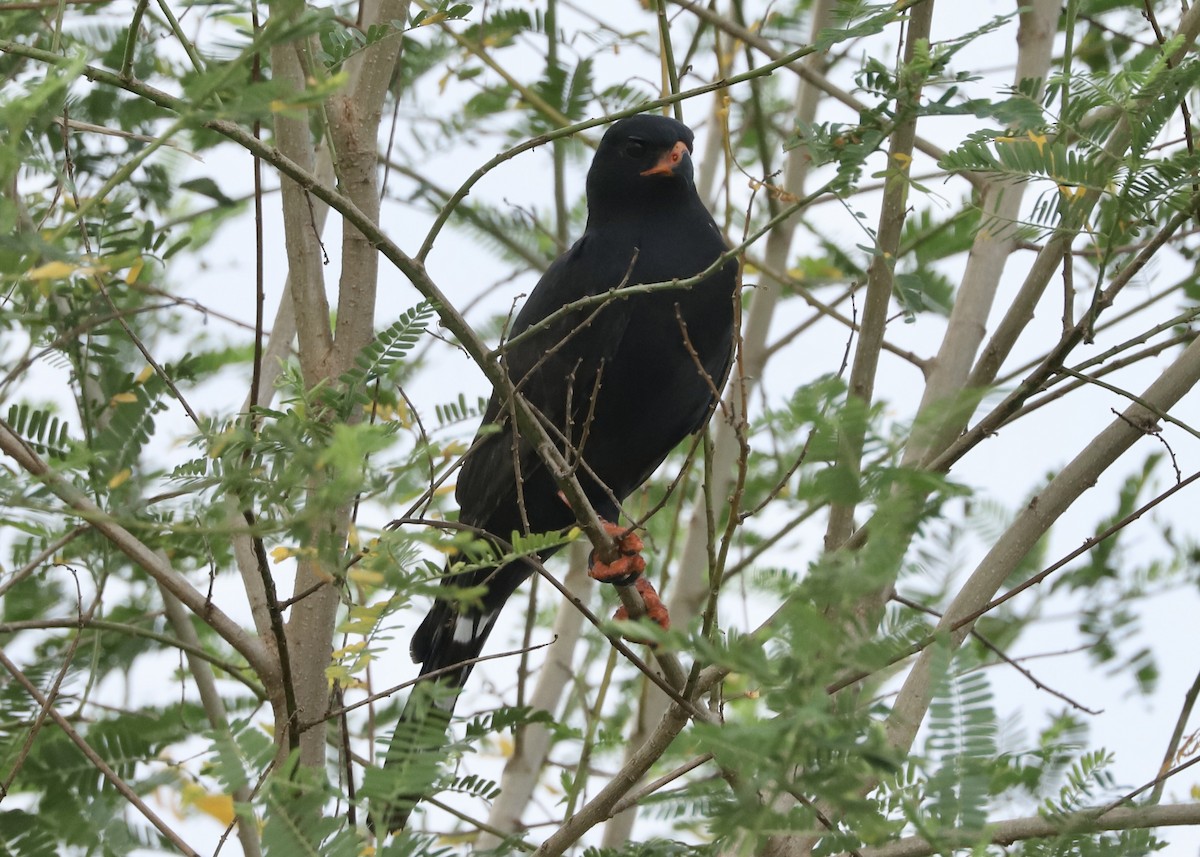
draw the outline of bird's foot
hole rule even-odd
[[[645,607],[645,615],[665,630],[670,626],[668,611],[651,582],[642,575],[646,564],[640,553],[644,546],[642,539],[636,533],[606,521],[602,521],[605,531],[616,540],[619,557],[609,564],[598,560],[593,552],[589,562],[589,574],[597,580],[618,585],[633,585],[641,597]],[[614,616],[614,620],[621,621],[629,618],[628,612],[623,605]],[[631,639],[632,642],[651,642],[646,640]]]
[[[646,577],[639,576],[634,583],[636,589],[641,596],[645,605],[646,617],[652,620],[664,630],[670,630],[670,620],[668,610],[650,581]],[[614,620],[621,621],[629,619],[627,609],[623,605],[615,613]]]
[[[589,575],[598,581],[618,585],[628,585],[637,580],[647,565],[640,553],[644,546],[642,539],[636,533],[618,525],[602,520],[601,522],[607,534],[613,537],[616,541],[618,557],[610,563],[602,562],[593,551],[589,559]]]
[[[599,559],[594,551],[590,554],[588,567],[590,576],[598,581],[619,586],[633,585],[641,597],[645,607],[645,615],[665,630],[670,628],[669,613],[651,582],[641,575],[647,565],[641,554],[645,544],[637,533],[627,528],[601,519],[601,523],[606,533],[615,540],[618,556],[611,562],[605,562]],[[614,620],[621,621],[629,619],[628,611],[622,605],[614,616]],[[630,640],[652,644],[652,640]],[[559,497],[567,502],[561,491]]]

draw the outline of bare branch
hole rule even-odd
[[[947,634],[952,646],[958,647],[973,623],[963,620],[988,604],[1003,582],[1046,531],[1119,457],[1133,445],[1156,420],[1155,411],[1167,411],[1200,381],[1200,340],[1195,340],[1188,349],[1149,386],[1141,397],[1154,411],[1134,403],[1096,437],[1033,499],[991,549],[956,595],[938,626],[938,631]],[[931,699],[932,687],[932,651],[926,648],[906,678],[887,723],[889,739],[902,751],[910,746]]]
[[[142,799],[100,756],[57,710],[52,706],[50,702],[11,660],[0,649],[0,663],[37,703],[46,708],[51,719],[104,777],[134,807],[169,841],[183,854],[189,857],[200,857],[200,853],[193,849],[148,806]]]
[[[123,553],[175,596],[196,615],[200,617],[245,658],[264,680],[277,674],[259,639],[248,634],[149,548],[100,508],[77,488],[49,467],[28,445],[23,442],[6,422],[0,419],[0,450],[15,460],[20,467],[43,482],[52,493],[109,540]]]
[[[1113,810],[1096,819],[1094,811],[1086,810],[1054,817],[1037,816],[1013,819],[987,826],[987,841],[1003,846],[1029,840],[1046,838],[1067,834],[1085,835],[1101,831],[1114,831],[1200,824],[1200,804],[1175,804],[1162,806],[1123,808]],[[860,849],[862,857],[928,857],[944,853],[952,838],[934,843],[914,835],[883,846]],[[960,843],[962,847],[967,848],[977,845],[981,839],[975,834],[965,834]]]

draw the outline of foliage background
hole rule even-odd
[[[655,774],[707,753],[756,787],[723,787],[710,762],[645,808],[634,838],[718,841],[720,848],[810,848],[814,815],[777,803],[790,789],[862,839],[827,837],[822,848],[880,849],[903,833],[946,844],[964,830],[972,846],[984,821],[1105,804],[1155,776],[1195,669],[1179,642],[1195,614],[1194,536],[1185,493],[983,623],[988,638],[1011,655],[1073,652],[1030,664],[1044,684],[1103,714],[1089,715],[1035,690],[1006,667],[974,673],[997,656],[973,642],[955,658],[934,647],[928,691],[934,695],[910,767],[898,767],[877,724],[885,722],[901,673],[881,668],[927,628],[893,604],[880,632],[863,641],[809,606],[851,616],[858,598],[900,572],[900,593],[942,610],[989,547],[1021,527],[1013,516],[1127,402],[1111,390],[1088,385],[1008,426],[954,466],[950,485],[895,467],[920,444],[910,438],[923,374],[905,355],[929,359],[947,331],[945,309],[960,290],[966,250],[980,230],[967,182],[928,177],[934,161],[915,153],[874,409],[864,410],[844,386],[864,359],[843,324],[805,298],[866,320],[872,257],[888,210],[879,179],[897,175],[884,154],[900,25],[851,4],[823,5],[881,30],[846,39],[839,17],[829,76],[871,107],[862,116],[823,97],[802,151],[843,165],[847,203],[821,201],[794,218],[797,237],[781,240],[788,279],[771,286],[770,237],[751,246],[747,282],[784,296],[771,314],[767,342],[780,343],[752,397],[746,504],[762,513],[731,531],[734,569],[764,538],[780,541],[724,585],[717,637],[679,636],[664,648],[727,667],[727,725],[691,728],[667,751]],[[322,314],[304,304],[298,359],[255,435],[235,426],[253,365],[254,265],[252,163],[200,122],[230,122],[286,145],[280,122],[337,142],[342,191],[352,196],[352,141],[336,139],[339,94],[370,95],[337,75],[370,52],[343,19],[281,4],[260,40],[267,66],[298,37],[317,38],[304,94],[252,79],[248,10],[217,5],[175,10],[183,23],[172,34],[168,6],[144,4],[131,75],[182,94],[192,111],[176,119],[80,72],[82,59],[50,73],[44,60],[20,53],[20,45],[75,58],[75,49],[91,64],[120,70],[132,9],[115,3],[5,9],[4,425],[228,612],[252,629],[245,579],[233,573],[244,528],[232,527],[227,502],[250,507],[282,599],[310,580],[342,579],[347,557],[335,536],[361,492],[351,554],[408,506],[427,481],[426,427],[435,466],[446,467],[473,430],[473,401],[488,385],[461,351],[430,336],[373,346],[337,311],[339,339],[327,363],[314,357]],[[15,853],[120,852],[161,844],[127,800],[44,718],[53,707],[201,853],[211,853],[210,818],[229,819],[231,794],[266,826],[242,825],[238,845],[280,854],[358,848],[362,797],[349,795],[336,727],[314,752],[329,762],[329,790],[279,774],[263,786],[274,737],[286,748],[277,681],[245,668],[222,636],[203,623],[195,644],[219,661],[218,686],[227,703],[230,733],[216,726],[177,647],[131,634],[148,630],[177,639],[185,633],[149,580],[23,471],[9,452],[3,477],[5,657],[57,704],[39,706],[11,672],[4,688],[4,847]],[[1035,181],[990,328],[993,330],[1078,187],[1093,184],[1104,200],[1075,244],[1073,319],[1089,305],[1099,260],[1104,285],[1178,212],[1186,212],[1194,161],[1174,103],[1192,91],[1193,71],[1152,78],[1157,48],[1138,4],[1071,3],[1056,41],[1056,69],[1069,39],[1075,77],[1042,112],[1007,98],[1016,23],[1009,5],[932,11],[933,38],[954,52],[929,84],[918,133],[947,151],[977,131],[1011,126],[1019,176],[1054,171],[1044,149],[1058,132],[1077,156],[1075,183]],[[379,223],[403,250],[413,253],[446,196],[496,150],[672,88],[661,80],[654,9],[623,8],[605,19],[565,4],[445,8],[408,34],[391,128],[386,94],[387,181]],[[581,226],[581,175],[591,151],[578,141],[545,145],[500,164],[474,188],[426,260],[450,304],[495,343],[514,296]],[[683,102],[683,117],[700,128],[707,195],[735,242],[752,200],[753,223],[836,175],[832,166],[770,199],[795,141],[795,77],[782,72]],[[404,640],[419,617],[430,531],[408,527],[350,569],[325,615],[339,624],[332,667],[315,638],[308,685],[324,704],[324,678],[339,680],[346,702],[410,677]],[[588,802],[621,764],[633,719],[646,692],[639,674],[592,632],[574,656],[583,667],[561,689],[560,730],[533,804],[521,808],[535,844]],[[269,321],[302,252],[325,273],[325,291],[362,298],[364,251],[334,216],[320,244],[304,231],[316,210],[263,196],[263,284]],[[1163,445],[1147,438],[1009,574],[1013,583],[1050,562],[1176,480]],[[1112,312],[1156,298],[1075,359],[1127,342],[1195,307],[1190,227],[1179,229]],[[514,757],[506,716],[479,719],[443,801],[479,820],[487,816],[504,757]],[[877,507],[935,489],[940,501],[891,523],[866,548],[821,554],[839,542],[829,507]],[[764,44],[699,40],[682,88],[765,63]],[[531,699],[532,681],[514,681],[514,657],[478,671],[464,717]],[[1062,327],[1061,281],[1048,289],[1004,371],[1047,353]],[[1150,355],[1106,381],[1140,392],[1191,339],[1167,323]],[[544,581],[529,633],[515,604],[493,648],[550,639],[545,629],[566,611]],[[651,521],[660,566],[704,569],[670,536],[690,523],[693,494]],[[1098,170],[1098,146],[1125,114],[1152,131],[1122,172]],[[810,42],[811,9],[774,7],[763,31],[765,48],[780,52]],[[402,850],[465,849],[477,825],[430,809],[419,828],[444,835],[393,845]],[[395,720],[394,696],[345,723],[358,764]],[[383,266],[374,327],[386,328],[420,299],[399,271]],[[1123,839],[1031,839],[1029,853],[1130,852],[1149,847],[1136,831]],[[375,427],[358,423],[357,395],[307,393],[324,377],[332,390],[364,352],[376,359],[346,386],[382,404]],[[821,687],[864,665],[874,677],[857,713],[829,704]],[[177,151],[79,129],[69,137],[69,161],[56,122],[68,118],[158,138],[171,129]],[[672,43],[687,46],[700,19],[692,8],[669,7]],[[145,373],[129,331],[105,317],[116,307],[165,371]],[[1163,432],[1183,476],[1195,451],[1185,429]],[[781,603],[771,644],[737,644]],[[726,28],[758,26],[762,9],[717,10]],[[979,188],[980,149],[959,148],[955,163]],[[277,707],[251,705],[240,671],[273,694]],[[197,411],[197,427],[168,399],[169,376]],[[1168,38],[1180,14],[1164,5],[1153,12]],[[880,776],[892,783],[876,803],[858,796]],[[725,155],[719,121],[727,115],[738,168]],[[868,464],[859,478],[853,439],[865,434]],[[1189,771],[1167,791],[1186,810]],[[618,822],[587,841],[622,841]],[[769,493],[805,449],[799,474]],[[19,625],[54,618],[65,631]]]

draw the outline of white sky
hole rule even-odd
[[[1093,668],[1084,652],[1034,661],[1029,666],[1042,682],[1104,713],[1088,718],[1093,744],[1116,752],[1115,780],[1123,787],[1135,787],[1154,777],[1184,694],[1200,666],[1191,637],[1200,602],[1194,590],[1184,589],[1151,598],[1142,605],[1143,643],[1152,647],[1162,672],[1158,691],[1148,698],[1135,694],[1130,679]],[[1090,389],[1007,428],[957,465],[952,476],[1012,510],[1113,417],[1109,409],[1127,404],[1104,390]],[[252,323],[254,254],[252,222],[247,215],[226,226],[201,257],[177,256],[167,279],[179,293]],[[444,232],[428,264],[433,278],[460,307],[510,271],[464,233],[453,229]],[[824,322],[789,347],[772,363],[766,382],[771,399],[778,401],[797,385],[837,369],[845,343],[845,332]],[[471,199],[549,212],[552,190],[549,149],[539,149],[500,166],[472,191]],[[1115,508],[1115,488],[1157,442],[1147,438],[1060,521],[1049,539],[1051,561],[1092,535],[1097,521]],[[438,344],[431,353],[429,368],[407,390],[432,421],[433,405],[488,392],[482,376],[463,354]],[[1062,702],[1038,691],[1013,670],[1001,667],[990,670],[1000,716],[1021,722],[1029,741]],[[423,166],[437,183],[453,188],[507,143],[502,137],[480,138],[426,160]],[[1065,618],[1038,624],[1008,653],[1014,657],[1072,649],[1077,644],[1070,598],[1056,597],[1048,610]],[[895,419],[906,421],[919,401],[922,381],[916,369],[886,354],[877,390]],[[185,161],[190,174],[215,177],[227,195],[238,196],[251,190],[249,159],[227,146],[198,165]],[[1014,7],[1009,3],[944,4],[937,13],[937,36],[965,32]],[[1059,330],[1061,294],[1053,284],[1011,364],[1017,364]],[[276,195],[266,198],[267,246],[281,249],[268,257],[268,313],[273,311],[286,270]],[[406,206],[388,202],[382,223],[403,248],[414,252],[431,218]],[[377,319],[381,327],[419,299],[414,290],[384,261]],[[892,323],[888,339],[923,356],[931,356],[944,327],[939,319],[922,317],[916,324]],[[656,82],[658,70],[638,51],[598,59],[597,82],[607,84],[635,74]],[[983,56],[988,66],[1003,67],[1013,54],[1013,23],[963,54],[954,67],[967,70]],[[203,388],[192,401],[203,411],[229,413],[244,398],[243,380],[228,376]],[[393,641],[394,658],[376,668],[375,680],[381,688],[416,675],[407,655],[407,638],[419,615]],[[848,250],[865,241],[847,214],[828,204],[813,219]],[[1167,255],[1121,298],[1127,305],[1151,291],[1151,283],[1171,281],[1186,270],[1173,254]],[[820,549],[820,529],[807,527],[779,546],[790,567],[799,568]],[[504,285],[475,311],[471,320],[481,322],[533,286],[529,277]],[[921,133],[949,149],[972,124],[949,119],[921,125]],[[1194,538],[1194,498],[1189,494],[1154,516],[1171,521]],[[1162,357],[1108,379],[1139,391],[1167,362]],[[443,94],[424,82],[420,109],[432,103],[449,105],[471,93],[470,86],[451,82]],[[185,824],[186,837],[203,851],[212,847],[220,828],[202,817]],[[1131,556],[1160,551],[1151,527],[1141,522],[1126,535]],[[502,662],[479,668],[472,685],[509,687],[512,666]],[[1167,854],[1193,854],[1200,843],[1200,832],[1164,829],[1159,834],[1173,844]],[[519,633],[521,606],[512,606],[488,647],[499,651]],[[162,422],[155,442],[167,456],[182,454],[172,446],[189,428],[180,420]],[[1195,468],[1196,444],[1167,429],[1184,474]],[[332,261],[326,270],[331,294],[337,283],[339,235],[333,218],[324,243]],[[1016,255],[996,306],[1004,308],[1032,254]],[[1166,799],[1186,799],[1198,776],[1189,772],[1169,784]],[[932,184],[952,208],[965,192],[963,181]],[[206,322],[211,335],[244,342],[244,334],[215,319]],[[614,20],[632,20],[639,4],[622,0],[605,12]],[[222,581],[224,605],[242,617],[233,576]],[[1008,69],[975,85],[977,91],[996,96],[995,82],[1008,83]],[[1197,401],[1193,394],[1175,415],[1200,425]],[[776,334],[787,330],[802,314],[790,305],[775,323]],[[570,167],[571,197],[582,191],[585,162]],[[536,54],[531,48],[516,66],[518,75],[536,73]],[[684,106],[689,122],[708,115],[708,99]],[[415,109],[407,102],[401,112],[400,147],[410,148],[405,121]],[[1114,336],[1076,353],[1081,359],[1125,337]],[[894,45],[875,42],[870,50],[885,61],[894,55]],[[861,47],[856,46],[840,77],[845,87]],[[855,201],[874,223],[876,198]],[[499,777],[496,762],[471,762],[483,773]],[[962,566],[968,572],[986,547],[978,544]],[[178,686],[166,681],[156,686],[168,699],[178,694]],[[580,19],[564,9],[560,24],[571,30]],[[913,194],[912,203],[921,209],[940,202]],[[487,702],[467,698],[460,709],[471,712]],[[1158,488],[1168,486],[1169,468],[1159,468]],[[790,75],[776,73],[786,93],[794,86]],[[279,567],[281,592],[291,590],[283,565]],[[795,252],[804,252],[812,242],[802,234]],[[375,510],[378,523],[400,510]],[[238,854],[236,839],[229,840],[223,854]],[[1178,304],[1167,302],[1158,317],[1174,313]],[[840,118],[825,105],[819,119]],[[165,670],[175,668],[175,659],[157,659]],[[1026,212],[1040,188],[1027,193]],[[696,148],[699,154],[708,142],[702,133]],[[162,356],[169,359],[170,343],[161,343]],[[120,697],[124,687],[103,688]],[[639,14],[638,27],[652,20]]]

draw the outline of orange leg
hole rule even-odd
[[[645,545],[640,536],[627,528],[601,519],[601,523],[607,534],[616,540],[618,557],[609,563],[599,560],[593,552],[589,559],[589,575],[600,582],[618,585],[634,585],[644,601],[647,617],[666,630],[670,627],[668,610],[650,581],[641,576],[647,565],[640,553]],[[622,606],[613,617],[618,621],[628,619],[628,613]],[[558,497],[569,506],[566,496],[560,491]]]
[[[604,563],[596,557],[594,551],[589,561],[589,575],[600,582],[611,583],[618,585],[627,585],[634,582],[645,569],[645,561],[639,552],[645,547],[642,539],[635,532],[626,532],[626,528],[602,520],[605,531],[617,540],[618,557],[611,563]]]
[[[670,620],[668,611],[652,584],[647,578],[639,576],[634,585],[644,601],[647,616],[665,630],[670,629]],[[626,609],[623,605],[616,612],[613,619],[620,621],[629,618]]]
[[[633,584],[644,601],[647,617],[658,624],[665,630],[670,626],[668,610],[650,581],[642,576],[646,563],[640,552],[644,546],[642,539],[635,532],[626,532],[626,528],[604,521],[603,524],[607,533],[616,539],[619,557],[611,563],[604,563],[592,556],[589,567],[589,575],[600,581],[621,585]],[[618,621],[628,619],[626,608],[620,607],[614,617]]]

